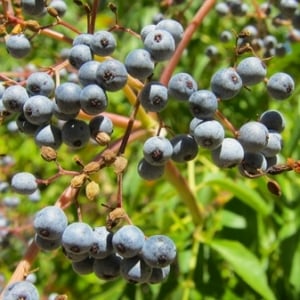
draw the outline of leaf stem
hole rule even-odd
[[[181,174],[177,167],[175,166],[173,162],[169,161],[166,163],[165,175],[168,181],[174,186],[182,200],[185,203],[191,214],[193,222],[196,226],[203,224],[204,214],[204,209],[200,203],[197,200],[194,194],[190,188],[185,178]]]

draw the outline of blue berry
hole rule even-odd
[[[6,46],[7,50],[12,57],[17,58],[23,58],[29,54],[31,50],[31,46],[30,42],[24,34],[20,34],[16,35],[11,35],[7,37],[6,42]]]
[[[48,73],[44,72],[33,72],[28,78],[26,82],[26,87],[28,92],[30,96],[39,95],[41,95],[49,97],[53,94],[55,88],[55,84],[53,79],[52,78]]]
[[[53,116],[55,116],[58,120],[67,121],[76,118],[80,110],[79,108],[77,111],[76,111],[69,113],[63,112],[58,106],[56,102],[53,102]]]
[[[183,34],[184,30],[181,24],[177,21],[173,19],[163,19],[156,24],[156,29],[169,31],[168,32],[173,36],[175,43],[176,46],[181,41]]]
[[[113,124],[110,118],[104,115],[100,115],[91,119],[89,123],[90,133],[91,131],[91,137],[95,140],[101,144],[101,135],[99,138],[99,134],[100,135],[103,133],[107,134],[110,137],[113,132]]]
[[[17,196],[6,196],[4,197],[3,198],[3,204],[7,207],[13,208],[17,207],[20,203],[20,198]]]
[[[81,90],[80,86],[74,83],[70,82],[65,82],[56,87],[55,92],[55,97],[56,103],[59,108],[61,112],[68,114],[78,113],[80,109],[80,94]]]
[[[109,59],[99,64],[96,73],[96,78],[99,85],[103,88],[108,91],[115,91],[119,90],[124,87],[127,82],[128,74],[124,64],[119,61],[115,59]]]
[[[225,134],[224,128],[223,127],[218,121],[214,120],[204,120],[206,121],[200,123],[194,130],[193,132],[193,136],[198,145],[209,150],[213,150],[220,146],[224,138]]]
[[[156,29],[156,25],[154,24],[148,24],[146,25],[142,28],[140,33],[142,41],[144,41],[146,37],[150,32],[155,30]]]
[[[204,52],[207,57],[211,59],[216,58],[218,56],[219,52],[218,48],[214,45],[210,45],[206,47]]]
[[[242,145],[245,151],[250,152],[257,152],[262,150],[267,144],[269,135],[268,130],[266,126],[259,122],[254,121],[250,121],[244,124],[243,124],[239,130],[238,136],[238,140]]]
[[[93,244],[89,251],[90,255],[94,258],[101,259],[106,257],[112,254],[114,250],[113,248],[112,241],[113,234],[107,230],[108,229],[104,226],[99,226],[101,227],[96,227],[93,229],[93,233],[94,239]]]
[[[72,45],[73,46],[81,44],[85,45],[90,47],[91,43],[91,42],[93,35],[88,33],[84,33],[77,35],[74,39]]]
[[[57,11],[59,17],[63,17],[65,14],[68,8],[66,3],[64,2],[66,1],[60,0],[53,0],[49,3],[48,7],[53,8]]]
[[[70,50],[69,57],[69,61],[72,66],[77,69],[78,69],[85,63],[92,60],[93,58],[93,54],[89,47],[87,45],[81,44],[77,44],[79,45],[72,46],[72,47]]]
[[[270,96],[278,100],[283,100],[287,98],[291,95],[294,90],[294,86],[295,86],[293,78],[290,75],[283,72],[280,72],[273,74],[269,79],[267,83],[267,90]]]
[[[66,258],[72,262],[79,262],[84,260],[88,258],[89,256],[89,252],[81,252],[77,253],[73,251],[70,251],[66,250],[63,246],[62,251],[63,249],[63,253],[66,257]]]
[[[60,147],[62,143],[61,130],[60,128],[56,126],[51,124],[46,124],[48,125],[43,125],[39,127],[35,133],[34,139],[36,144],[41,147],[42,146],[48,146],[54,149],[58,149]]]
[[[90,257],[88,257],[83,260],[79,261],[72,261],[72,267],[75,272],[80,275],[85,275],[93,273],[94,269],[94,259]]]
[[[175,50],[175,42],[173,37],[168,31],[156,29],[154,30],[149,32],[145,38],[144,42],[144,46],[146,50],[150,52],[152,59],[157,62],[162,61],[168,60],[173,54]]]
[[[267,163],[266,159],[263,154],[259,152],[254,153],[248,152],[244,152],[244,157],[242,161],[239,165],[239,170],[241,174],[247,177],[254,175],[259,174],[263,172],[267,169]]]
[[[80,101],[81,109],[86,113],[90,115],[94,115],[98,114],[102,112],[106,109],[108,104],[107,97],[105,92],[102,88],[95,84],[91,84],[86,86],[81,90],[80,97]]]
[[[19,129],[17,124],[16,120],[12,120],[8,122],[7,127],[8,131],[12,133],[14,133],[18,132]]]
[[[153,74],[154,69],[155,65],[152,59],[151,58],[150,53],[144,49],[135,49],[131,51],[127,54],[127,55],[124,63],[128,73],[132,76],[141,80],[144,80]]]
[[[145,159],[141,159],[138,164],[138,173],[140,177],[146,180],[155,180],[163,176],[165,167],[163,166],[165,165],[155,165],[148,163]]]
[[[258,37],[259,35],[258,29],[255,25],[249,24],[251,25],[246,25],[242,30],[243,32],[247,32],[248,36],[247,38],[251,40],[253,40],[253,39]]]
[[[10,284],[4,289],[3,294],[3,300],[18,300],[23,299],[34,300],[38,300],[40,299],[39,294],[37,289],[30,281],[24,280],[22,281],[17,281]]]
[[[34,95],[36,96],[31,96],[25,103],[23,107],[24,115],[27,120],[32,124],[41,125],[49,122],[52,116],[53,112],[53,103],[48,97],[41,95]]]
[[[218,107],[218,101],[215,95],[215,94],[208,90],[199,90],[193,93],[192,93],[188,100],[190,109],[194,117],[201,119],[202,118],[206,119],[208,118],[212,118],[214,115]]]
[[[42,0],[21,0],[21,6],[23,11],[27,14],[32,16],[36,16],[38,17],[44,14],[45,12],[45,2]]]
[[[198,86],[196,81],[195,80],[191,75],[187,73],[182,72],[176,74],[172,76],[168,84],[168,89],[169,95],[175,98],[176,99],[184,101],[189,99],[189,98],[193,93],[197,91]]]
[[[275,55],[279,57],[284,57],[289,51],[290,53],[290,48],[288,44],[280,43],[278,43],[275,48]]]
[[[218,14],[218,15],[222,16],[226,16],[227,15],[230,13],[230,8],[226,2],[220,2],[216,4],[215,9]]]
[[[117,230],[114,234],[112,239],[112,243],[113,247],[117,253],[123,257],[132,257],[137,255],[141,250],[144,244],[145,238],[143,232],[137,226],[131,225],[124,225],[124,226]]]
[[[173,241],[168,237],[164,235],[153,235],[146,239],[144,245],[142,249],[141,255],[147,264],[152,267],[157,268],[161,268],[171,264],[175,260],[176,256],[176,247]]]
[[[120,269],[121,261],[122,259],[118,256],[114,254],[102,259],[95,259],[94,262],[93,268],[95,275],[101,279],[108,280],[112,280],[116,278],[120,275]]]
[[[34,217],[33,226],[35,230],[38,235],[45,239],[54,240],[61,238],[63,233],[67,226],[68,222],[67,218],[63,210],[56,206],[47,206],[37,212]]]
[[[275,45],[276,47],[278,40],[277,42],[277,38],[273,35],[266,35],[263,40],[264,44],[264,45],[267,49],[271,49],[275,48]]]
[[[261,153],[266,157],[272,157],[277,155],[281,151],[283,146],[283,142],[281,134],[273,130],[269,130],[269,134],[268,141],[267,145],[261,150]]]
[[[148,282],[152,272],[152,268],[147,264],[146,264],[142,258],[138,256],[133,256],[135,257],[128,258],[124,258],[121,262],[120,270],[121,276],[131,283],[139,283]]]
[[[72,148],[77,149],[84,147],[89,141],[90,137],[90,130],[88,125],[84,121],[75,119],[70,119],[72,120],[69,120],[63,125],[62,130],[62,140],[64,143]]]
[[[111,55],[114,51],[116,47],[116,41],[112,33],[108,31],[102,30],[94,33],[91,39],[91,41],[90,46],[93,52],[94,53],[101,56],[106,56]]]
[[[235,69],[234,69],[230,67],[228,68],[224,68],[219,70],[215,73],[213,75],[211,79],[211,88],[212,90],[215,95],[223,100],[227,100],[232,98],[237,95],[240,91],[242,87],[242,80],[238,73],[237,73]]]
[[[263,112],[259,118],[259,122],[260,122],[265,125],[268,129],[269,130],[273,130],[279,132],[279,133],[283,131],[285,127],[286,122],[284,117],[280,111],[276,110],[268,110],[264,112]]]
[[[5,181],[0,181],[0,193],[4,193],[8,191],[9,187],[9,183]],[[1,218],[1,213],[0,216]]]
[[[163,110],[166,106],[168,102],[168,90],[165,86],[158,82],[152,81],[151,81],[144,86],[139,95],[139,99],[141,104],[145,110],[152,112],[159,112]]]
[[[244,85],[254,85],[264,80],[265,77],[267,72],[265,64],[257,57],[248,57],[242,60],[241,60],[236,69],[237,72],[241,78]]]
[[[25,280],[29,281],[34,284],[37,280],[37,277],[35,273],[31,273],[25,276],[26,277]]]
[[[93,232],[92,228],[87,224],[82,222],[75,222],[70,224],[65,228],[65,229],[62,235],[62,244],[65,250],[68,252],[76,254],[88,253],[93,244],[94,239]]]
[[[17,120],[16,120],[19,131],[29,135],[34,135],[39,127],[39,125],[30,123],[25,117],[23,113],[18,116]]]
[[[194,135],[194,131],[196,127],[200,124],[206,120],[204,119],[202,119],[195,117],[190,121],[189,126],[189,131],[190,135],[194,136],[192,135]],[[211,120],[211,118],[207,119],[210,120]]]
[[[232,40],[233,37],[232,32],[228,30],[225,30],[221,32],[220,36],[220,40],[224,43],[226,43]]]
[[[37,189],[38,185],[36,179],[36,177],[32,174],[28,172],[20,172],[13,175],[13,176],[11,180],[11,185],[14,191],[16,191],[18,193],[27,195],[31,194]]]
[[[23,113],[21,113],[17,118],[16,122],[19,130],[21,132],[30,135],[34,135],[39,127],[39,125],[30,123],[25,117]]]
[[[219,147],[212,151],[212,159],[213,161],[218,167],[223,168],[231,168],[239,164],[242,160],[244,156],[244,150],[240,142],[233,138],[224,138],[224,139]]]
[[[41,193],[39,189],[38,189],[36,190],[31,194],[29,196],[28,194],[28,198],[31,202],[35,203],[40,201],[41,199]]]
[[[197,156],[198,152],[198,145],[195,140],[191,135],[183,134],[178,134],[173,137],[170,141],[173,147],[173,152],[171,158],[173,161],[178,162],[186,162],[192,160]]]
[[[267,165],[267,169],[274,165],[276,165],[278,162],[278,156],[274,156],[270,157],[266,157]]]
[[[23,107],[25,103],[28,99],[29,97],[27,92],[25,88],[19,85],[14,85],[6,88],[3,93],[2,98],[2,102],[5,108],[8,112],[21,112],[23,111]]]
[[[85,63],[79,68],[78,73],[79,83],[80,81],[81,85],[86,86],[90,84],[97,84],[96,73],[98,66],[99,68],[100,62],[93,60]]]
[[[37,234],[36,233],[34,239],[36,244],[41,250],[46,251],[52,251],[61,247],[61,239],[59,238],[55,240],[52,240],[46,239]]]
[[[295,0],[281,0],[279,4],[280,11],[285,18],[289,18],[293,17],[293,16],[297,9],[299,3]]]
[[[146,140],[143,146],[143,152],[145,160],[149,163],[153,165],[161,165],[165,164],[167,160],[171,158],[173,152],[173,148],[171,142],[166,138],[159,136],[153,136],[155,137],[151,137]]]
[[[148,280],[149,283],[152,284],[159,283],[166,279],[170,272],[170,265],[165,266],[167,267],[159,268],[152,268],[152,272],[150,278]]]

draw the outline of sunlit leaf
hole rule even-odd
[[[238,274],[248,285],[265,299],[270,300],[276,299],[269,285],[268,284],[266,275],[264,270],[257,257],[251,252],[247,248],[237,241],[224,240],[220,240],[214,239],[209,245],[223,257],[230,265],[236,274]]]
[[[254,190],[249,187],[246,183],[240,180],[236,181],[231,180],[227,178],[222,178],[218,177],[214,178],[205,181],[206,184],[216,186],[232,193],[239,199],[259,213],[266,215],[270,214],[272,208],[270,204],[265,202],[264,198],[258,193]]]

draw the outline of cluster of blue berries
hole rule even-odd
[[[40,0],[35,1],[31,0],[21,0],[20,2],[23,13],[31,17],[36,18],[41,18],[47,14],[47,12],[52,11],[52,15],[60,17],[64,16],[67,10],[67,3],[63,0],[52,0],[46,3],[46,1]],[[18,59],[23,58],[29,55],[32,48],[30,39],[22,32],[17,33],[12,33],[6,36],[5,41],[6,48],[9,54],[13,57]],[[36,30],[39,30],[39,26],[37,26]]]
[[[234,98],[239,94],[243,87],[249,87],[263,82],[270,97],[277,100],[288,99],[294,90],[294,81],[288,73],[278,72],[267,78],[267,69],[263,60],[255,56],[250,56],[242,59],[235,67],[223,68],[215,72],[211,79],[211,89],[198,89],[196,81],[187,73],[178,73],[172,76],[167,86],[154,82],[149,82],[141,92],[140,97],[142,106],[149,111],[159,111],[165,108],[168,99],[172,98],[187,103],[193,117],[190,122],[188,134],[179,134],[170,139],[162,136],[155,136],[146,140],[143,147],[143,157],[138,164],[138,171],[141,177],[148,180],[157,179],[163,175],[165,163],[169,159],[179,162],[191,160],[197,156],[199,148],[211,151],[212,160],[218,166],[222,168],[237,166],[242,170],[246,167],[246,172],[241,171],[243,175],[258,173],[262,174],[278,161],[276,157],[280,152],[283,144],[281,134],[285,123],[283,115],[278,111],[265,111],[259,120],[248,122],[243,125],[233,133],[234,137],[226,137],[226,132],[222,123],[215,118],[220,101],[226,101]],[[263,163],[255,165],[254,161]],[[247,166],[251,165],[251,172]]]
[[[99,114],[107,108],[107,99],[106,94],[102,88],[97,85],[89,85],[83,88],[72,82],[65,82],[55,88],[54,82],[51,76],[44,72],[35,72],[29,76],[26,83],[26,87],[19,85],[12,85],[3,90],[1,97],[1,110],[11,114],[17,114],[16,119],[17,128],[22,132],[33,137],[38,146],[48,146],[57,149],[64,143],[73,148],[81,148],[87,144],[91,139],[97,140],[97,134],[101,132],[110,136],[113,131],[113,125],[109,117]],[[76,118],[81,109],[92,117],[89,124]],[[54,93],[55,102],[51,98]]]
[[[256,51],[262,52],[262,56],[267,58],[276,56],[279,57],[285,56],[290,50],[290,43],[292,42],[299,41],[300,33],[300,25],[299,2],[295,0],[286,1],[285,0],[272,2],[265,1],[256,6],[256,13],[260,14],[260,18],[268,18],[274,26],[274,31],[284,27],[287,29],[287,34],[280,37],[280,39],[269,30],[267,30],[263,33],[255,23],[245,26],[242,30],[243,33],[248,35],[247,40],[239,39],[237,45],[240,49],[249,49],[249,46]],[[250,14],[251,7],[244,1],[238,0],[227,0],[223,1],[219,1],[215,6],[215,10],[218,16],[223,17],[229,17],[238,18]],[[206,55],[212,58],[217,58],[221,52],[219,47],[213,44],[206,47]],[[227,43],[234,40],[233,32],[229,30],[224,30],[219,35],[221,43]]]
[[[65,256],[71,261],[73,270],[80,275],[94,273],[101,279],[110,280],[121,276],[130,282],[135,283],[156,283],[160,282],[166,278],[170,271],[170,264],[176,259],[176,248],[174,242],[168,237],[164,235],[155,235],[146,237],[140,228],[134,225],[125,225],[121,227],[114,232],[108,230],[106,226],[102,226],[93,228],[85,222],[75,222],[68,224],[67,218],[63,210],[56,206],[48,206],[36,213],[33,223],[35,231],[35,241],[39,248],[46,251],[50,251],[62,247]]]
[[[63,142],[74,149],[82,148],[92,139],[100,144],[107,144],[113,131],[113,124],[107,116],[101,115],[108,107],[107,91],[111,92],[120,90],[126,85],[129,75],[139,80],[144,81],[150,78],[157,62],[165,61],[171,57],[183,35],[183,26],[173,19],[164,19],[155,24],[147,25],[139,32],[144,46],[127,53],[124,63],[108,56],[113,54],[117,44],[114,34],[105,30],[97,31],[93,34],[79,34],[74,40],[68,55],[69,62],[77,70],[78,82],[65,82],[55,87],[55,83],[50,75],[44,72],[34,72],[27,78],[25,87],[18,85],[9,86],[2,91],[0,107],[8,113],[18,113],[16,124],[20,131],[33,135],[37,146],[49,146],[57,150]],[[245,123],[234,138],[226,137],[223,125],[215,118],[219,102],[231,99],[237,96],[244,86],[249,87],[264,81],[268,93],[273,99],[282,100],[288,98],[294,90],[294,82],[291,76],[283,72],[278,72],[267,78],[267,70],[263,59],[253,55],[242,59],[236,66],[223,68],[214,73],[211,79],[211,89],[199,89],[197,82],[190,74],[183,72],[174,74],[166,86],[155,80],[148,80],[138,95],[138,99],[142,107],[148,112],[159,113],[166,108],[170,98],[188,103],[192,117],[189,133],[176,135],[170,139],[163,136],[155,136],[147,139],[143,146],[143,157],[138,164],[138,174],[149,181],[163,176],[165,163],[170,159],[176,162],[183,162],[194,159],[197,155],[199,147],[212,151],[212,159],[218,166],[225,167],[237,165],[243,161],[245,152],[257,152],[246,146],[249,132]],[[235,154],[229,162],[223,162],[226,144],[234,145]],[[239,46],[249,42],[255,35],[248,29],[249,34],[239,38]],[[88,123],[78,118],[80,111],[92,116]],[[264,140],[265,144],[259,149],[260,153],[269,141],[269,131]],[[276,135],[280,145],[282,144],[280,136]],[[104,58],[100,63],[95,56]],[[267,155],[270,156],[270,152],[266,150]],[[247,132],[246,138],[243,132]]]

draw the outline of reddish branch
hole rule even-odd
[[[205,17],[209,12],[215,4],[215,0],[206,0],[200,8],[194,17],[192,21],[188,26],[185,31],[182,39],[178,45],[174,54],[166,67],[163,72],[160,78],[161,83],[166,85],[168,82],[170,78],[180,59],[183,52],[186,48],[192,37],[195,32],[202,23]]]

